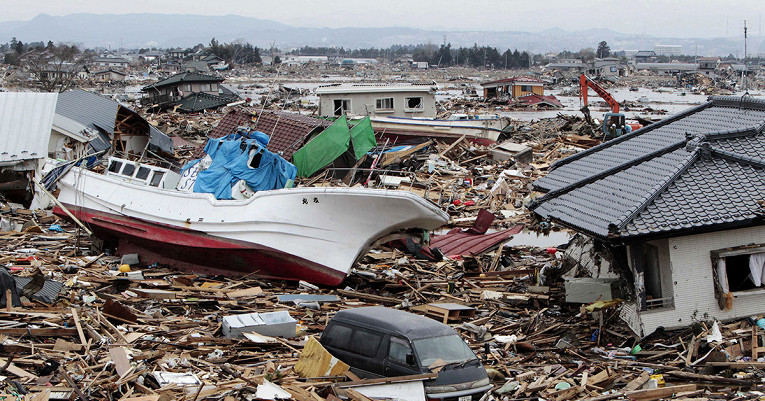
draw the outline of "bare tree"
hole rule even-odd
[[[33,49],[22,56],[23,64],[34,76],[36,85],[42,90],[48,92],[63,92],[69,89],[81,79],[80,73],[86,72],[85,68],[91,57],[90,53],[82,53],[76,45],[61,44]]]

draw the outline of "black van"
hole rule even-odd
[[[451,327],[426,317],[390,308],[375,306],[343,310],[339,312],[332,318],[319,341],[331,354],[349,365],[353,373],[363,378],[389,377],[430,373],[429,367],[439,359],[448,364],[439,371],[437,378],[424,382],[428,400],[449,401],[477,401],[492,387],[482,364],[462,338]]]

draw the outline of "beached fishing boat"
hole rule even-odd
[[[218,150],[210,168],[212,180],[193,166],[184,170],[182,175],[167,169],[112,157],[104,174],[77,167],[72,168],[56,182],[60,190],[58,200],[76,217],[92,227],[98,237],[118,239],[119,254],[138,253],[143,264],[158,262],[180,268],[217,274],[254,274],[265,277],[307,281],[320,284],[339,285],[356,261],[364,255],[376,241],[391,234],[435,229],[446,223],[449,217],[433,203],[407,191],[355,188],[306,187],[252,191],[254,181],[238,182],[215,174],[215,158],[226,157],[227,166],[233,160],[229,151]],[[266,157],[277,157],[253,141],[218,144],[212,139],[206,149],[241,149],[246,174],[258,174],[258,179],[269,180],[282,187],[284,182],[266,169],[285,169]],[[220,194],[189,192],[205,180],[214,185],[225,181],[236,182],[229,188],[233,199],[221,199]],[[59,207],[53,211],[66,218],[66,212]]]

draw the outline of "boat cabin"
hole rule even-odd
[[[119,177],[133,183],[165,189],[175,189],[181,177],[179,174],[168,169],[115,157],[110,157],[106,173],[109,176]]]

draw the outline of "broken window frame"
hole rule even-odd
[[[725,290],[730,288],[727,282],[727,271],[725,279],[725,286],[721,283],[720,259],[735,256],[748,255],[765,252],[765,244],[750,244],[719,249],[710,251],[711,264],[713,276],[715,298],[717,299],[720,310],[726,310]],[[765,294],[765,287],[741,291],[727,291],[735,298],[742,296]]]
[[[663,243],[660,247],[654,243],[645,242],[628,246],[630,264],[630,268],[635,276],[635,292],[640,312],[666,310],[670,310],[674,308],[674,288],[664,291],[665,278],[665,274],[672,274],[662,271],[670,266],[663,267],[661,260],[660,248],[669,247],[668,243]],[[660,289],[662,297],[653,299],[647,299],[647,293],[645,275],[645,257],[644,246],[646,245],[656,248],[656,264],[662,289]]]
[[[405,111],[408,112],[420,112],[424,111],[424,98],[420,96],[413,96],[411,97],[407,97],[406,96],[404,106],[405,104]],[[410,107],[410,101],[414,99],[419,99],[418,107]]]
[[[351,111],[351,99],[343,98],[339,98],[337,99],[332,99],[333,105],[333,116],[341,116],[345,115]],[[338,108],[338,102],[340,102],[340,106]]]

